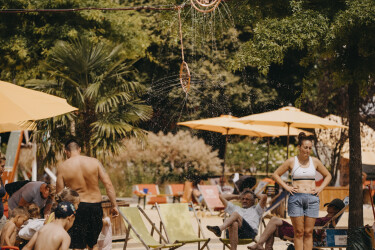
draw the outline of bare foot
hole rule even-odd
[[[262,246],[258,244],[255,244],[251,246],[248,246],[248,249],[253,250],[264,250],[263,246]]]

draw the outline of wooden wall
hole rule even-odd
[[[320,210],[325,210],[324,205],[325,203],[329,203],[331,201],[336,198],[343,199],[347,196],[349,196],[349,187],[347,186],[345,187],[327,187],[321,192],[319,196],[320,200]]]

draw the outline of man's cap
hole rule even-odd
[[[345,206],[344,202],[340,199],[335,199],[333,200],[329,203],[324,204],[324,206],[333,206],[340,210],[342,210]]]
[[[58,218],[65,218],[70,216],[74,214],[75,216],[76,212],[76,210],[73,205],[73,204],[69,202],[64,201],[59,203],[56,209],[55,210],[55,217]]]

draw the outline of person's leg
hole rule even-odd
[[[219,226],[219,229],[222,231],[227,228],[229,228],[232,224],[236,222],[238,223],[237,228],[242,226],[242,217],[236,212],[235,212],[231,214],[230,217],[227,218],[221,226]]]
[[[291,217],[292,225],[293,223],[294,235],[294,242],[295,250],[303,250],[304,228],[304,216],[301,216],[297,217]]]
[[[313,230],[316,218],[313,218],[305,216],[304,221],[304,230],[303,243],[304,249],[312,249],[313,243]]]
[[[239,227],[243,226],[242,225],[242,217],[236,212],[234,212],[227,218],[221,226],[211,226],[207,225],[207,229],[214,233],[217,237],[220,237],[221,233],[221,231],[225,230],[225,229],[230,227],[234,222],[237,222]]]
[[[269,240],[271,237],[271,239],[273,243],[274,234],[278,227],[282,225],[283,223],[282,219],[276,217],[272,217],[268,223],[263,233],[260,237],[257,243],[257,244],[248,247],[248,249],[264,249],[263,246],[263,244]]]
[[[234,221],[229,227],[229,238],[230,242],[231,250],[235,250],[237,249],[238,241],[238,231],[239,225],[238,221]]]
[[[273,235],[268,238],[265,244],[265,250],[273,250],[274,239],[276,236],[276,231]]]
[[[98,250],[99,248],[97,243],[94,247],[93,245],[93,248],[88,247],[89,250]]]

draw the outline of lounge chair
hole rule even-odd
[[[271,183],[272,181],[272,180],[268,178],[264,178],[266,179],[259,181],[257,185],[252,188],[252,189],[256,195],[260,194],[266,189],[267,185]]]
[[[168,194],[172,196],[173,198],[173,203],[177,202],[175,201],[181,202],[181,197],[183,196],[184,192],[184,184],[170,184],[166,185],[166,194]]]
[[[120,207],[120,214],[123,219],[126,226],[126,236],[124,245],[123,249],[127,249],[127,245],[129,238],[130,234],[132,234],[132,238],[136,238],[143,244],[146,249],[160,249],[165,248],[176,249],[184,244],[179,243],[173,244],[169,244],[158,229],[156,228],[154,223],[153,223],[139,206],[137,207]],[[143,212],[144,217],[150,222],[152,229],[150,233],[144,223],[140,212]],[[154,231],[158,233],[161,240],[161,244],[152,237]]]
[[[201,250],[205,248],[205,247],[209,250],[208,243],[210,240],[210,238],[205,238],[202,229],[200,222],[194,210],[193,211],[198,224],[198,234],[194,231],[191,220],[191,213],[189,212],[188,203],[174,203],[172,204],[156,204],[157,210],[160,217],[161,225],[161,230],[159,231],[164,231],[168,242],[173,243],[180,243],[185,244],[194,243],[198,243],[198,249]],[[200,243],[203,243],[202,247],[200,247]]]
[[[134,192],[138,197],[138,205],[142,199],[143,201],[143,208],[145,208],[146,203],[146,199],[148,199],[146,204],[151,204],[153,208],[156,202],[157,203],[161,204],[163,203],[167,203],[167,195],[162,195],[160,194],[158,185],[154,184],[135,184],[133,188]],[[147,189],[147,193],[143,192]]]
[[[271,205],[266,208],[266,210],[262,216],[262,223],[260,223],[260,227],[259,232],[261,235],[263,231],[263,226],[266,227],[265,221],[264,219],[270,216],[271,213],[283,203],[285,203],[287,198],[289,194],[288,192],[284,190],[285,191],[280,192],[277,196],[275,196],[271,202]]]
[[[201,193],[203,197],[204,202],[207,208],[210,212],[212,215],[213,213],[213,211],[223,211],[225,207],[224,206],[219,197],[219,188],[216,186],[218,185],[198,185],[198,188]]]
[[[230,239],[228,238],[226,238],[226,230],[224,230],[224,237],[219,239],[223,244],[223,250],[225,250],[225,246],[226,247],[230,249],[231,248],[230,243]],[[255,238],[249,238],[247,239],[238,239],[238,245],[247,245],[253,242],[256,242]],[[242,205],[240,201],[231,201],[233,204],[238,206],[242,207]],[[225,220],[226,214],[225,212],[224,220]],[[261,217],[260,219],[261,221],[263,217]]]

